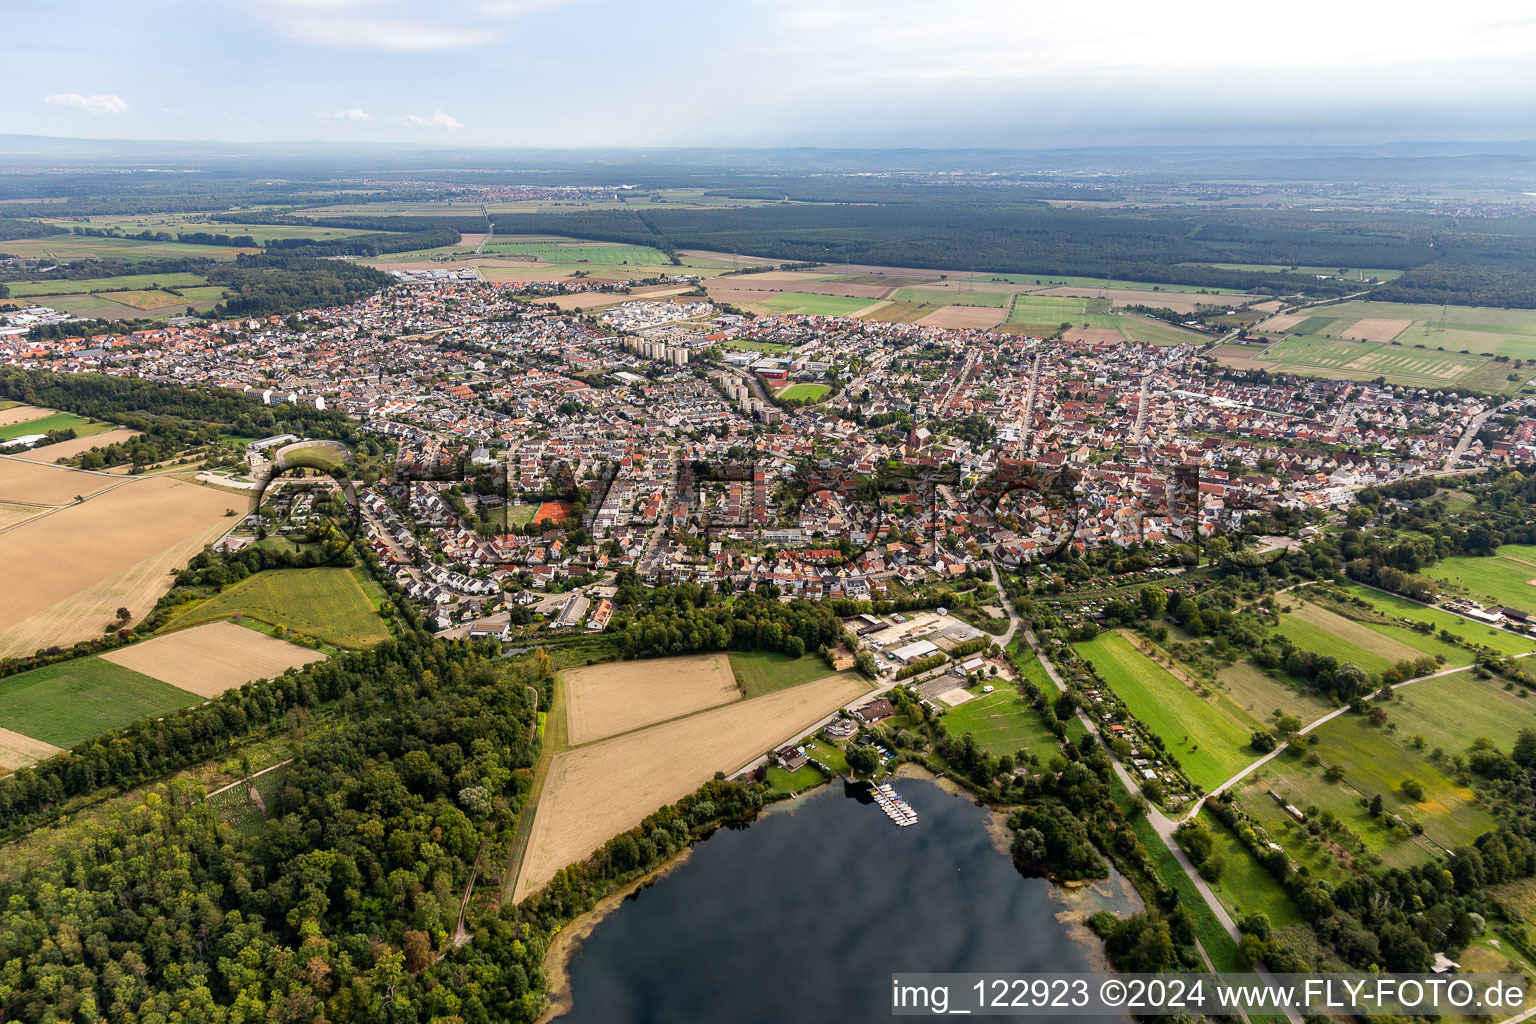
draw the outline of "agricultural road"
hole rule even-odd
[[[1216,918],[1234,942],[1240,942],[1241,934],[1235,923],[1173,836],[1178,823],[1168,818],[1149,801],[1145,806],[1148,820]],[[1141,792],[1138,785],[1119,759],[1103,740],[1096,723],[1079,707],[1076,715],[1089,733],[1099,737],[1117,775],[1132,796]],[[1023,635],[1050,679],[1062,693],[1068,692],[1067,686],[1031,631],[1024,627]],[[1266,968],[1256,965],[1253,972],[1266,984],[1274,984],[1275,980]],[[1291,1024],[1303,1024],[1300,1014],[1293,1010],[1287,1010],[1286,1015]],[[1011,619],[1017,619],[1010,602],[1006,606]]]

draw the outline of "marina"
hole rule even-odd
[[[903,827],[915,824],[918,819],[917,813],[894,789],[889,783],[883,783],[873,789],[872,793],[874,800],[897,825]]]

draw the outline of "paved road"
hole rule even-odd
[[[1150,384],[1155,371],[1150,371],[1142,376],[1139,391],[1137,412],[1131,436],[1131,443],[1138,444],[1142,441],[1145,422],[1149,406],[1149,398]]]
[[[1488,421],[1488,417],[1502,410],[1505,405],[1496,405],[1473,417],[1461,435],[1461,441],[1456,442],[1456,446],[1445,458],[1444,470],[1455,470],[1457,464],[1471,446],[1471,439],[1476,438],[1484,423]]]
[[[1234,921],[1172,836],[1179,823],[1170,819],[1148,801],[1146,808],[1148,820],[1212,912],[1234,942],[1240,941],[1241,935]],[[1067,692],[1067,687],[1047,655],[1039,645],[1031,630],[1024,628],[1023,635],[1052,681],[1061,692]],[[1140,792],[1139,786],[1117,756],[1105,745],[1113,768],[1130,793],[1135,794]],[[1077,711],[1078,719],[1092,735],[1099,736],[1098,726],[1080,707]],[[1256,965],[1254,972],[1265,984],[1274,984],[1275,980],[1268,970]],[[1300,1014],[1293,1010],[1287,1010],[1286,1015],[1291,1024],[1303,1024]],[[1017,615],[1009,605],[1008,609],[1011,619]]]

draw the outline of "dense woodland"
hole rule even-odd
[[[549,680],[548,660],[512,664],[476,653],[465,645],[426,641],[350,656],[220,698],[214,713],[201,709],[141,730],[162,733],[174,748],[183,729],[224,725],[230,717],[279,722],[289,709],[338,702],[337,714],[289,721],[301,738],[259,828],[233,827],[182,783],[107,815],[54,858],[0,882],[0,1009],[12,1020],[104,1019],[118,1021],[185,1019],[241,1021],[425,1021],[457,1014],[469,1021],[531,1019],[530,978],[538,977],[537,945],[475,937],[498,954],[440,968],[436,961],[455,928],[460,896],[482,843],[509,832],[530,779],[535,691]],[[111,751],[68,758],[103,763],[101,783],[116,782],[111,754],[155,750],[151,736],[130,743],[107,738]],[[473,965],[477,983],[440,986],[437,971],[462,971]]]
[[[382,441],[341,412],[288,403],[265,406],[256,398],[225,390],[201,390],[139,378],[88,373],[60,374],[0,366],[0,400],[17,401],[115,422],[144,432],[142,437],[93,448],[71,460],[82,468],[95,469],[127,463],[140,467],[178,456],[188,448],[216,443],[224,433],[254,438],[289,432],[304,438],[342,440],[364,455],[382,452]]]
[[[210,318],[263,315],[348,304],[373,293],[394,282],[388,274],[353,263],[287,254],[241,255],[234,262],[217,264],[207,272],[208,283],[227,288],[224,300],[203,316]]]
[[[796,657],[825,645],[835,645],[842,633],[842,622],[830,604],[798,599],[785,603],[752,592],[726,599],[711,587],[690,583],[647,589],[642,588],[630,570],[619,575],[618,609],[609,630],[620,634],[623,653],[628,657],[671,655],[725,649],[762,649],[780,651]]]

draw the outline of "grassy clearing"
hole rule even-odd
[[[1274,841],[1280,844],[1295,863],[1320,880],[1335,885],[1348,880],[1353,875],[1325,844],[1315,840],[1303,825],[1293,820],[1268,794],[1268,789],[1275,788],[1291,799],[1296,793],[1295,786],[1287,787],[1285,774],[1268,769],[1276,764],[1272,762],[1262,774],[1241,784],[1238,791],[1241,806],[1264,827]]]
[[[1005,282],[1014,284],[1037,285],[1043,288],[1054,287],[1106,288],[1152,292],[1163,291],[1181,293],[1199,293],[1215,295],[1240,295],[1245,294],[1237,289],[1192,286],[1163,282],[1128,281],[1078,276],[988,273],[982,273],[969,277],[970,281],[985,282]]]
[[[1207,789],[1213,788],[1252,762],[1258,755],[1248,746],[1252,731],[1216,702],[1222,698],[1209,699],[1201,696],[1143,653],[1120,633],[1105,633],[1087,643],[1077,645],[1078,654],[1091,663],[1134,715],[1160,737],[1193,782]]]
[[[242,615],[349,648],[364,647],[388,638],[389,633],[377,610],[380,598],[376,588],[360,569],[313,568],[269,570],[255,575],[174,616],[164,630]]]
[[[1502,545],[1493,556],[1460,556],[1443,559],[1424,573],[1448,585],[1453,590],[1463,587],[1472,598],[1525,610],[1536,610],[1536,587],[1528,581],[1536,579],[1536,545]]]
[[[1432,634],[1419,633],[1409,626],[1375,620],[1369,612],[1358,612],[1345,606],[1336,611],[1319,603],[1303,600],[1295,608],[1294,615],[1333,633],[1341,639],[1395,662],[1407,659],[1413,660],[1424,654],[1442,657],[1449,666],[1469,665],[1474,659],[1471,654],[1459,647],[1438,639]]]
[[[1372,674],[1378,674],[1390,667],[1404,655],[1399,651],[1392,658],[1364,648],[1342,636],[1337,624],[1342,623],[1355,628],[1348,631],[1352,636],[1355,632],[1370,633],[1365,627],[1313,605],[1299,603],[1296,611],[1282,615],[1278,631],[1299,648],[1321,655],[1330,656],[1342,663],[1352,663]],[[1407,655],[1410,659],[1418,655],[1410,649]]]
[[[96,291],[112,291],[206,285],[206,279],[201,275],[183,272],[176,273],[124,275],[119,277],[67,280],[6,282],[12,297],[28,297],[84,293]]]
[[[979,696],[946,712],[942,719],[947,732],[956,738],[970,733],[982,749],[995,756],[1014,755],[1023,750],[1040,757],[1043,762],[1058,750],[1055,735],[1046,729],[1038,713],[1004,680],[993,693]],[[978,692],[980,688],[970,688],[971,692]]]
[[[1379,610],[1390,616],[1428,623],[1437,630],[1444,629],[1467,640],[1493,649],[1503,654],[1514,655],[1536,651],[1536,640],[1515,635],[1440,609],[1427,607],[1397,596],[1382,593],[1357,584],[1347,584],[1346,589],[1353,595],[1369,601]]]
[[[1256,859],[1247,847],[1226,825],[1207,810],[1202,810],[1200,818],[1208,827],[1214,840],[1214,852],[1223,858],[1225,866],[1219,881],[1211,886],[1218,899],[1236,921],[1259,911],[1266,914],[1275,928],[1304,923],[1301,913],[1283,887]]]
[[[864,314],[861,319],[892,323],[911,323],[942,307],[934,304],[890,301],[885,303],[869,313]]]
[[[492,241],[483,250],[488,253],[530,255],[545,263],[568,264],[575,263],[609,265],[665,265],[670,262],[667,256],[659,250],[647,246],[625,245],[585,244],[577,242],[552,242]]]
[[[836,674],[821,657],[810,653],[797,659],[778,652],[757,650],[745,652],[731,652],[729,658],[736,680],[746,698],[752,698]]]
[[[1511,749],[1519,730],[1536,727],[1536,697],[1521,698],[1516,690],[1505,690],[1503,683],[1495,679],[1479,680],[1470,671],[1418,682],[1395,692],[1397,698],[1388,708],[1389,720],[1398,727],[1394,739],[1411,747],[1414,737],[1423,737],[1426,752],[1440,748],[1448,754],[1465,753],[1479,737],[1486,738],[1506,752]]]
[[[56,235],[44,238],[6,241],[3,250],[10,255],[28,258],[54,258],[62,261],[92,258],[119,259],[135,261],[182,258],[192,256],[209,258],[220,261],[231,261],[241,254],[257,253],[257,249],[167,242],[151,242],[131,239]]]
[[[1128,341],[1144,344],[1169,346],[1183,344],[1203,344],[1211,339],[1210,335],[1181,328],[1153,318],[1130,315],[1117,317],[1119,328]]]
[[[1222,263],[1211,263],[1207,264],[1190,264],[1232,270],[1282,273],[1286,272],[1307,275],[1338,275],[1340,267],[1295,266]],[[1361,273],[1368,279],[1375,278],[1384,282],[1391,281],[1402,275],[1404,271],[1400,269],[1358,268],[1346,268],[1345,277],[1356,281]]]
[[[1332,708],[1317,697],[1286,685],[1245,659],[1220,668],[1217,672],[1217,684],[1231,700],[1255,721],[1267,724],[1274,718],[1276,711],[1295,715],[1305,722],[1314,720],[1328,713]]]
[[[844,316],[871,305],[874,300],[796,292],[787,292],[742,305],[764,315],[794,314],[799,315]]]
[[[922,304],[976,306],[1002,308],[1007,305],[1009,294],[1005,292],[997,292],[970,290],[963,291],[953,287],[931,286],[901,288],[891,295],[895,301]]]
[[[0,721],[9,729],[65,748],[106,729],[119,727],[145,715],[166,713],[198,702],[198,696],[96,657],[65,662],[0,679]]]
[[[807,401],[818,401],[831,390],[830,386],[819,384],[794,384],[780,392],[778,398]]]
[[[106,423],[100,423],[68,413],[56,413],[45,416],[0,427],[0,440],[7,440],[34,434],[42,434],[54,431],[72,429],[81,437],[111,429],[115,425]]]
[[[1112,781],[1114,798],[1126,814],[1138,839],[1147,852],[1159,879],[1178,895],[1179,902],[1194,914],[1196,936],[1217,971],[1237,973],[1242,969],[1238,966],[1236,945],[1145,815],[1136,808],[1135,800],[1116,777]]]
[[[1420,863],[1437,853],[1437,848],[1451,849],[1494,827],[1494,817],[1476,803],[1473,791],[1448,779],[1423,755],[1408,748],[1401,728],[1395,734],[1356,715],[1346,715],[1316,730],[1319,741],[1303,748],[1307,753],[1286,753],[1260,770],[1252,800],[1271,787],[1309,814],[1330,811],[1357,834],[1365,849],[1380,856],[1387,865],[1400,867]],[[1424,826],[1424,838],[1417,840],[1386,817],[1372,817],[1362,802],[1380,794],[1385,812]],[[1416,779],[1425,789],[1425,800],[1416,803],[1398,789],[1405,779]],[[1343,769],[1343,779],[1332,782],[1323,774],[1329,765]],[[1314,753],[1318,764],[1306,763]]]

